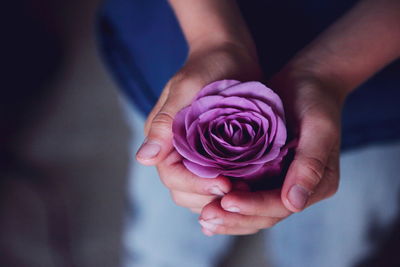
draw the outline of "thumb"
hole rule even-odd
[[[172,126],[174,117],[181,109],[189,104],[195,95],[201,85],[186,82],[180,85],[175,85],[174,88],[170,88],[168,96],[164,104],[154,116],[148,121],[147,129],[147,137],[136,154],[136,158],[142,165],[155,165],[162,161],[173,149],[172,141],[173,137]]]
[[[281,194],[281,198],[286,208],[293,212],[298,212],[304,209],[308,204],[310,196],[314,193],[324,176],[328,165],[329,157],[333,150],[339,139],[339,129],[333,122],[325,117],[320,118],[310,117],[302,121],[298,146],[296,152],[294,159],[290,166],[283,185]]]

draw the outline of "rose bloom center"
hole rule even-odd
[[[213,130],[214,134],[223,140],[230,144],[234,146],[244,146],[248,145],[252,142],[255,135],[258,130],[257,124],[235,120],[230,120],[224,122],[220,124]]]

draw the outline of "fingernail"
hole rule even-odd
[[[305,206],[307,202],[310,195],[310,192],[305,188],[296,184],[290,188],[290,189],[288,193],[288,199],[293,206],[298,209],[303,209]]]
[[[231,207],[224,208],[225,210],[233,213],[237,213],[241,211],[240,210],[239,208],[235,206],[231,206]]]
[[[157,143],[150,141],[145,141],[141,146],[136,154],[138,158],[145,159],[151,159],[157,156],[161,149],[161,146]]]
[[[201,226],[209,231],[214,232],[216,230],[217,226],[217,224],[214,224],[207,221],[201,220],[199,220],[199,222]]]
[[[210,194],[216,195],[219,196],[223,196],[226,194],[217,186],[212,186],[212,187],[208,189],[210,190],[208,190]]]

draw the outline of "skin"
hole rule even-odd
[[[292,214],[333,195],[338,190],[339,178],[340,116],[345,98],[355,88],[385,66],[400,56],[400,0],[369,0],[361,1],[299,53],[268,83],[282,98],[285,106],[287,119],[290,128],[296,132],[299,140],[294,159],[290,166],[282,188],[278,190],[250,192],[245,184],[233,184],[225,177],[206,179],[192,175],[181,163],[182,157],[172,148],[172,122],[175,115],[180,109],[190,104],[194,96],[205,85],[218,79],[257,80],[262,79],[262,73],[260,69],[254,44],[237,7],[234,1],[224,0],[170,0],[190,47],[189,55],[186,64],[167,84],[159,100],[147,120],[145,129],[147,140],[137,154],[137,160],[144,165],[156,165],[162,181],[170,191],[172,198],[177,204],[200,214],[199,222],[205,235],[221,234],[238,235],[255,233],[261,229],[269,228]],[[149,144],[152,145],[153,155],[143,153]],[[209,34],[209,28],[215,29]]]

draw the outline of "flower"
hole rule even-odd
[[[220,175],[236,178],[253,179],[278,175],[282,171],[283,160],[288,150],[286,145],[287,134],[282,101],[276,93],[258,81],[242,82],[234,80],[220,80],[212,83],[204,87],[197,95],[191,104],[178,112],[173,123],[173,143],[176,150],[183,158],[183,163],[188,170],[201,177],[208,178],[214,178]]]

